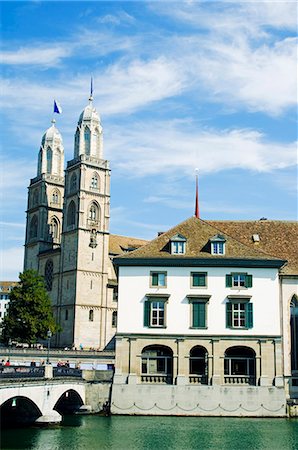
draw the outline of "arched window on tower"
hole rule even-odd
[[[76,209],[74,201],[71,201],[68,207],[67,218],[67,224],[68,226],[75,225],[76,221]]]
[[[86,126],[84,133],[85,149],[85,153],[86,155],[90,155],[91,145],[91,133],[89,128],[87,127]]]
[[[295,293],[291,299],[290,308],[290,317],[291,339],[291,368],[292,372],[294,371],[298,371],[298,297]]]
[[[74,151],[75,158],[76,157],[80,156],[79,155],[79,151],[80,137],[80,133],[78,128],[75,134]]]
[[[42,164],[42,149],[40,149],[38,157],[38,164],[37,171],[37,175],[40,175],[41,174]]]
[[[90,310],[89,311],[89,321],[93,322],[94,320],[94,310],[92,309]]]
[[[99,179],[97,174],[95,172],[92,177],[90,187],[93,189],[98,189],[99,187]]]
[[[59,240],[59,222],[57,218],[55,217],[54,216],[51,220],[50,225],[50,234],[52,237],[53,242],[56,242],[56,244]]]
[[[50,147],[48,147],[47,150],[47,167],[46,171],[47,173],[51,173],[52,171],[52,151]]]
[[[99,209],[98,205],[94,202],[93,202],[90,207],[89,209],[88,218],[90,221],[94,222],[99,220]]]
[[[36,215],[35,214],[31,220],[29,230],[29,237],[32,238],[36,238],[38,234],[38,219]]]
[[[51,260],[47,260],[45,267],[45,271],[44,275],[46,288],[49,292],[50,291],[52,290],[53,276],[53,261]]]
[[[76,173],[73,173],[70,180],[70,192],[72,192],[76,191],[77,187],[77,177]]]
[[[60,194],[58,190],[56,188],[52,193],[52,199],[51,199],[53,204],[58,205],[60,204]]]

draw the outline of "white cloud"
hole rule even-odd
[[[114,167],[127,175],[138,177],[168,173],[179,173],[192,174],[197,166],[201,173],[209,173],[229,169],[238,168],[260,172],[266,172],[296,165],[296,143],[284,144],[266,140],[265,136],[256,131],[244,129],[224,130],[198,130],[195,125],[190,123],[179,121],[165,122],[147,122],[146,126],[136,123],[128,129],[119,131],[115,127],[111,134],[113,137],[108,144],[109,156]]]
[[[11,65],[38,65],[46,67],[54,66],[61,62],[62,59],[71,55],[71,50],[69,47],[60,45],[62,46],[38,47],[26,47],[20,48],[15,51],[3,51],[0,53],[0,57],[2,64]]]

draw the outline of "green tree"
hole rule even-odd
[[[36,343],[38,339],[46,339],[48,329],[53,333],[60,331],[60,327],[56,324],[52,310],[51,301],[46,290],[43,277],[33,270],[27,270],[19,274],[20,283],[11,290],[10,299],[8,311],[2,322],[2,340],[7,343],[9,339],[30,344]]]

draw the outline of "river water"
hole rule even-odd
[[[1,449],[72,450],[97,450],[207,450],[298,450],[298,419],[266,419],[244,418],[216,418],[119,416],[106,417],[94,416],[69,416],[64,419],[62,426],[51,428],[30,428],[2,430],[1,437]]]

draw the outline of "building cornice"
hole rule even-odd
[[[259,268],[281,268],[286,262],[285,260],[273,259],[256,259],[234,258],[157,258],[129,258],[121,257],[119,258],[114,258],[114,263],[118,266],[147,266],[160,267],[164,266],[169,267],[196,267],[200,266],[205,267],[236,267]]]

